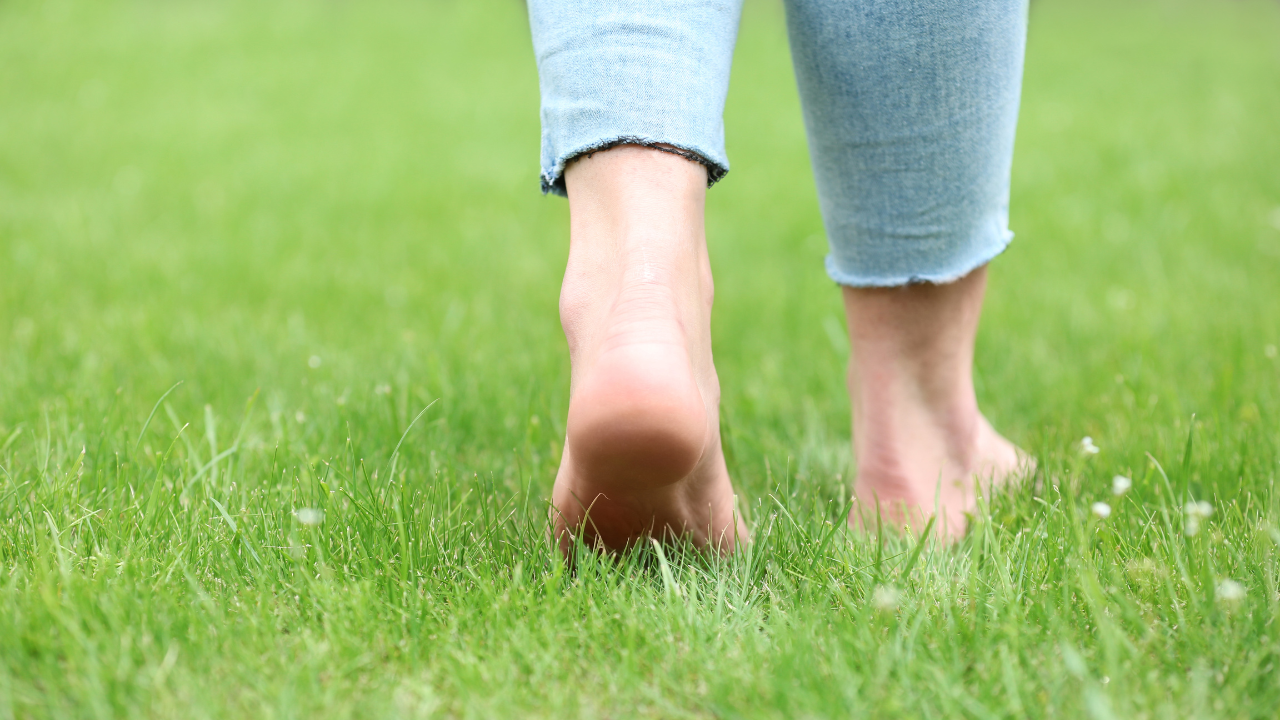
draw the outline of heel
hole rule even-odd
[[[682,348],[665,345],[638,346],[632,345],[603,354],[589,377],[584,378],[571,399],[568,416],[568,440],[579,472],[601,484],[629,490],[655,489],[680,481],[694,471],[707,445],[707,412],[693,375],[693,370]]]

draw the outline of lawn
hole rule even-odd
[[[537,82],[523,4],[516,0],[312,1],[8,0],[0,4],[0,718],[693,717],[1272,718],[1280,699],[1280,4],[1258,0],[1034,1],[1012,197],[1013,247],[995,262],[976,364],[980,399],[993,423],[1039,459],[1036,478],[996,499],[957,546],[843,530],[851,479],[840,296],[820,267],[825,248],[778,2],[747,2],[726,117],[732,173],[709,193],[708,226],[718,293],[714,326],[728,460],[756,541],[735,558],[709,560],[676,547],[566,565],[546,541],[546,504],[563,440],[569,374],[556,303],[567,246],[567,203],[538,193]],[[1113,477],[1132,478],[1128,493],[1113,495]]]

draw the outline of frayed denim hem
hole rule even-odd
[[[877,276],[846,272],[837,268],[832,254],[828,254],[825,260],[825,267],[829,277],[839,285],[856,288],[881,288],[898,287],[928,283],[938,285],[952,283],[966,276],[975,270],[989,263],[1008,249],[1014,237],[1013,232],[1005,231],[1002,239],[994,246],[970,259],[965,260],[934,272],[904,275]]]
[[[544,172],[541,176],[541,189],[543,194],[550,194],[567,197],[567,191],[564,180],[564,174],[568,164],[581,157],[604,151],[622,145],[636,145],[679,156],[702,165],[707,169],[708,187],[712,186],[727,174],[728,167],[712,161],[700,153],[680,147],[676,144],[637,136],[618,136],[613,138],[597,142],[564,154],[556,163],[550,172]]]

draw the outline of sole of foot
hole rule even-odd
[[[718,428],[718,390],[712,369],[702,388],[670,307],[663,313],[661,299],[649,298],[637,303],[644,311],[630,311],[628,301],[615,303],[603,341],[589,368],[582,369],[571,395],[565,451],[553,492],[553,524],[562,551],[568,552],[577,535],[586,546],[616,553],[652,537],[661,541],[691,541],[695,546],[726,553],[748,538],[746,528],[734,505],[736,500],[724,460]]]

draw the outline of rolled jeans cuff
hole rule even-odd
[[[646,0],[640,3],[623,0],[530,0],[529,11],[541,93],[541,183],[543,192],[565,195],[564,171],[574,158],[622,144],[643,145],[682,155],[706,165],[709,185],[722,178],[730,167],[724,147],[723,112],[742,0]]]

